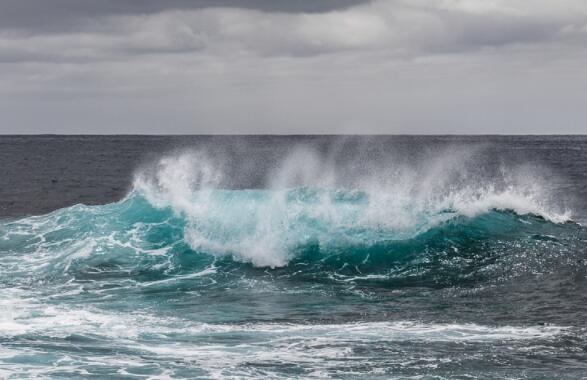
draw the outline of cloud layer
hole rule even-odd
[[[548,130],[555,119],[570,132],[584,132],[585,111],[576,105],[586,98],[584,66],[587,62],[587,2],[581,0],[380,0],[368,2],[328,1],[308,8],[309,2],[249,1],[245,7],[229,1],[147,1],[138,9],[129,1],[58,0],[53,2],[7,0],[0,5],[0,106],[10,125],[1,127],[3,132],[38,131],[108,133],[116,131],[155,133],[263,132],[284,133],[332,132],[457,133],[505,133],[503,123],[540,133]],[[35,5],[51,3],[45,22],[35,23]],[[474,113],[491,119],[473,124]],[[39,111],[40,119],[23,111],[31,107]],[[161,127],[156,120],[170,120],[169,126]],[[83,120],[78,112],[95,116],[90,120]],[[422,117],[421,108],[427,108],[430,118]],[[103,117],[105,111],[117,117]]]

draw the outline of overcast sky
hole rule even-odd
[[[166,0],[0,0],[0,133],[360,133],[442,134],[447,133],[587,133],[587,0]]]

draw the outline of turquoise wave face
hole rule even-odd
[[[357,191],[335,191],[302,188],[286,191],[254,190],[210,190],[197,193],[188,211],[178,212],[171,207],[156,207],[137,191],[118,203],[100,206],[74,206],[45,215],[1,223],[0,232],[0,251],[5,255],[0,267],[3,282],[14,286],[32,282],[70,286],[72,281],[87,281],[86,286],[110,286],[164,288],[187,286],[197,291],[199,285],[223,287],[242,277],[251,278],[278,276],[297,281],[324,283],[360,283],[386,287],[419,285],[442,287],[460,284],[502,281],[506,278],[536,271],[554,270],[564,262],[573,262],[587,235],[582,227],[572,222],[554,223],[539,215],[520,215],[511,210],[489,209],[471,217],[451,208],[425,210],[402,207],[391,210],[402,221],[385,222],[391,211],[381,209],[385,204],[373,202],[368,193]]]

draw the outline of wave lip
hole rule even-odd
[[[155,281],[171,281],[170,278],[187,279],[222,273],[225,258],[257,267],[283,268],[291,264],[306,265],[305,272],[322,271],[337,279],[339,274],[344,273],[343,280],[374,275],[389,279],[389,270],[425,262],[441,264],[448,254],[466,259],[481,247],[488,258],[504,249],[516,251],[515,246],[536,247],[540,253],[547,249],[564,250],[561,242],[572,248],[585,229],[573,223],[554,223],[540,214],[518,214],[513,211],[497,211],[512,202],[512,197],[501,198],[493,195],[476,203],[467,203],[466,211],[446,207],[445,203],[424,207],[417,203],[412,207],[397,201],[390,203],[381,202],[366,191],[352,191],[300,188],[291,190],[209,190],[194,193],[191,202],[200,212],[188,215],[161,204],[155,206],[137,190],[118,203],[101,206],[75,206],[46,215],[4,223],[0,229],[0,249],[12,254],[0,264],[0,271],[19,281],[25,281],[30,275],[55,278],[62,274],[66,278],[76,272],[90,277],[114,270],[141,273]]]
[[[411,171],[397,170],[386,177],[369,175],[354,182],[355,187],[336,179],[337,173],[316,158],[307,162],[313,169],[309,173],[301,172],[294,159],[288,159],[274,180],[262,189],[225,189],[221,166],[203,152],[167,156],[154,165],[137,173],[133,190],[121,202],[99,206],[75,206],[45,215],[2,223],[0,227],[0,249],[14,254],[0,264],[1,271],[23,281],[32,271],[54,277],[82,271],[84,275],[93,276],[119,268],[157,281],[176,276],[184,279],[209,267],[213,261],[227,258],[256,267],[283,268],[292,263],[331,272],[343,266],[347,278],[361,278],[365,275],[388,276],[385,271],[407,262],[434,261],[450,252],[464,258],[476,247],[487,248],[488,256],[496,254],[501,240],[513,247],[519,243],[531,246],[538,240],[552,245],[572,239],[571,235],[582,232],[569,224],[571,213],[552,206],[551,199],[539,180],[529,175],[501,172],[501,177],[485,179],[449,160],[449,167],[435,165],[434,170],[415,177]]]
[[[464,217],[471,219],[495,211],[513,211],[519,215],[537,215],[553,223],[563,223],[571,220],[571,211],[557,207],[543,179],[526,169],[501,167],[488,175],[472,160],[475,156],[465,150],[459,154],[445,152],[424,165],[415,167],[396,165],[385,167],[352,166],[357,173],[349,177],[348,168],[337,166],[332,160],[307,147],[294,148],[268,175],[263,189],[229,189],[222,161],[202,151],[184,152],[167,156],[136,174],[133,194],[145,197],[152,207],[170,210],[185,221],[184,238],[194,250],[222,255],[231,255],[234,259],[262,267],[283,267],[295,257],[297,247],[313,244],[324,249],[336,249],[342,246],[369,246],[391,241],[412,239],[449,221]]]
[[[285,190],[208,190],[191,193],[189,201],[183,200],[180,204],[190,204],[189,211],[175,205],[156,203],[160,208],[169,208],[185,220],[184,236],[186,241],[194,250],[219,255],[230,255],[236,260],[251,263],[256,266],[281,267],[287,265],[295,256],[300,247],[315,246],[324,251],[335,251],[355,247],[360,249],[413,239],[448,223],[463,222],[497,211],[514,211],[518,216],[535,215],[555,223],[563,223],[570,220],[570,213],[558,214],[546,211],[532,200],[513,193],[487,193],[473,197],[460,194],[433,202],[415,199],[401,200],[391,195],[355,190],[333,190],[306,188]]]

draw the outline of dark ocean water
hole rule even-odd
[[[187,378],[441,378],[587,379],[587,228],[587,137],[568,136],[490,137],[457,136],[419,137],[283,137],[3,136],[0,145],[0,378],[182,379]]]

